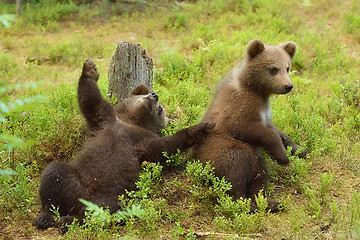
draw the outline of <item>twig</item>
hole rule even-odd
[[[1,140],[0,139],[0,143],[6,144],[10,144],[8,142]]]
[[[257,233],[253,234],[245,234],[241,236],[237,234],[227,234],[223,233],[209,232],[195,232],[194,234],[198,237],[202,237],[215,236],[221,238],[227,238],[229,237],[239,239],[248,239],[249,237],[252,238],[261,238],[262,235]]]

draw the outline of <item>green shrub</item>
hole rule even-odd
[[[0,23],[6,28],[10,28],[11,24],[11,22],[14,22],[15,21],[17,16],[13,14],[1,14],[0,17]],[[1,29],[1,25],[0,27]]]
[[[357,39],[360,39],[360,18],[357,14],[353,13],[348,13],[344,15],[344,22],[345,30],[349,33],[354,34]]]
[[[328,193],[330,186],[333,182],[334,178],[334,175],[330,172],[328,173],[324,173],[320,174],[320,179],[321,187],[320,191],[321,199],[321,203],[324,205],[328,203],[329,201],[329,197]]]
[[[354,192],[351,201],[349,208],[350,216],[350,229],[349,227],[350,232],[350,236],[354,238],[358,238],[360,235],[360,220],[359,222],[360,216],[360,193]]]
[[[154,191],[159,183],[161,179],[162,168],[163,168],[159,163],[155,163],[143,162],[142,166],[142,170],[139,176],[139,180],[136,183],[137,189],[139,190],[135,191],[132,191],[127,193],[131,198],[135,198],[144,199],[148,198],[153,195],[154,195]]]
[[[97,205],[83,199],[79,199],[79,201],[83,203],[86,207],[86,210],[89,211],[94,219],[102,223],[103,226],[109,225],[112,222],[117,222],[119,223],[125,221],[131,217],[135,217],[142,218],[145,214],[145,213],[141,208],[141,207],[137,205],[133,205],[123,210],[119,210],[116,212],[112,214],[110,214],[108,210],[105,210]]]
[[[180,53],[173,50],[167,50],[165,53],[160,56],[160,60],[163,66],[163,72],[164,76],[162,78],[166,79],[167,78],[175,77],[178,81],[181,80],[185,79],[189,77],[191,73],[187,70],[189,70],[189,63],[188,61],[183,54]],[[161,78],[160,81],[162,80]],[[162,82],[165,83],[167,82]]]
[[[244,199],[240,198],[235,201],[230,197],[225,195],[225,196],[220,197],[218,203],[215,207],[215,211],[217,214],[213,220],[215,226],[218,231],[235,232],[240,234],[259,231],[261,229],[264,219],[265,213],[266,215],[267,200],[261,191],[255,198],[255,202],[258,207],[255,213],[250,214],[251,199]]]
[[[180,150],[178,148],[177,153],[176,153],[170,156],[169,156],[167,152],[162,153],[167,160],[166,161],[167,166],[176,167],[180,166],[183,167],[185,166],[184,160],[182,158]]]
[[[65,40],[61,40],[53,44],[47,41],[40,37],[36,37],[32,39],[31,49],[28,50],[28,61],[35,62],[41,64],[48,62],[52,64],[65,64],[69,66],[79,66],[83,63],[86,58],[91,57],[102,58],[104,54],[105,49],[100,45],[100,40],[96,39],[84,40],[80,35],[76,34],[69,39]]]
[[[187,18],[189,17],[187,16],[183,13],[179,13],[173,12],[173,14],[169,15],[165,23],[165,28],[170,29],[181,29],[185,28],[188,21]]]
[[[341,87],[341,92],[345,101],[346,104],[350,106],[356,106],[356,107],[360,106],[360,80],[356,79],[358,80],[353,81],[350,79],[341,79],[339,83],[339,84]]]
[[[38,3],[32,4],[27,3],[24,7],[22,12],[21,19],[24,24],[34,24],[42,26],[46,26],[50,23],[67,19],[70,15],[79,11],[79,7],[75,3],[71,1],[64,3],[60,3],[53,0],[48,1],[46,0],[40,0]]]
[[[4,101],[2,99],[0,102],[0,122],[2,123],[0,127],[0,149],[6,149],[8,153],[10,153],[11,157],[9,166],[14,167],[14,158],[13,160],[14,149],[19,148],[24,148],[32,144],[31,138],[28,138],[28,141],[24,141],[21,137],[24,129],[27,123],[26,122],[29,118],[27,110],[33,107],[35,104],[44,103],[46,99],[40,95],[28,97],[20,98],[13,98],[9,95],[9,91],[20,91],[24,89],[36,87],[42,83],[30,83],[26,84],[18,84],[3,86],[0,87],[0,95]]]
[[[30,178],[30,174],[34,171],[39,171],[35,162],[33,165],[27,166],[21,163],[17,163],[14,171],[6,171],[7,175],[12,174],[11,177],[0,179],[0,194],[1,196],[0,201],[1,211],[14,212],[19,211],[23,213],[28,212],[29,208],[33,203],[37,193],[32,190],[38,185]],[[0,168],[4,167],[4,163],[0,164]]]
[[[171,77],[171,78],[166,79],[166,84],[158,86],[155,85],[157,94],[158,92],[161,102],[165,108],[167,116],[171,119],[176,119],[177,124],[172,124],[170,128],[175,125],[174,131],[178,129],[182,128],[186,126],[192,125],[198,122],[203,113],[206,108],[206,104],[211,100],[210,96],[209,91],[204,85],[200,84],[194,84],[191,79],[187,79],[180,81],[175,78]]]
[[[6,52],[2,52],[4,53],[0,53],[0,78],[2,79],[6,79],[13,80],[14,77],[18,74],[20,70],[18,65],[17,60],[12,54],[6,54]]]
[[[186,170],[185,175],[190,179],[192,184],[189,187],[189,191],[192,195],[195,202],[203,202],[206,204],[212,204],[216,203],[218,199],[225,196],[227,191],[231,190],[231,183],[227,182],[223,176],[222,180],[215,176],[214,169],[208,162],[204,167],[200,161],[193,161],[186,164]]]

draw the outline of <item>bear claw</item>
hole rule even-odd
[[[211,130],[215,128],[216,124],[212,122],[207,122],[205,123],[206,125],[206,130]]]

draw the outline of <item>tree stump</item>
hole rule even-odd
[[[19,16],[21,15],[21,10],[22,0],[16,0],[16,15]]]
[[[115,96],[118,102],[122,101],[125,98],[129,95],[134,88],[140,84],[144,84],[148,86],[151,92],[153,88],[153,63],[152,58],[148,56],[145,50],[143,50],[140,44],[135,44],[127,42],[123,42],[118,44],[116,49],[111,58],[110,63],[108,75],[108,81],[109,91],[110,97]]]

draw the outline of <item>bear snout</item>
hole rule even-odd
[[[290,84],[285,85],[285,89],[286,93],[288,93],[292,90],[293,86],[294,85],[290,83]]]
[[[143,99],[147,99],[151,101],[150,102],[154,100],[156,101],[154,102],[158,102],[159,97],[157,93],[153,92],[147,95],[148,96],[143,97]]]
[[[152,91],[151,96],[157,101],[158,101],[159,97],[157,93],[153,92]]]

